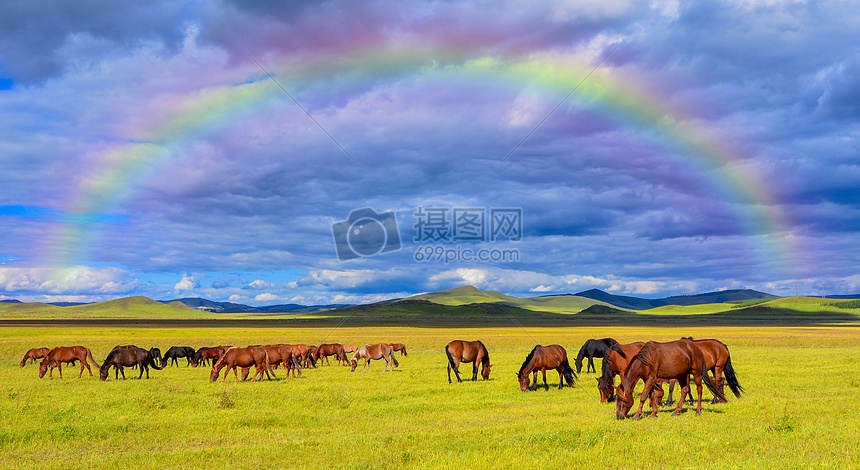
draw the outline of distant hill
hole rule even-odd
[[[259,313],[263,314],[292,312],[293,313],[310,313],[340,308],[348,307],[352,304],[300,305],[302,304],[287,304],[257,307],[247,305],[228,302],[216,302],[201,298],[182,298],[180,299],[159,301],[165,303],[179,302],[187,306],[198,310],[219,313]]]
[[[613,295],[597,289],[591,289],[574,295],[601,301],[622,308],[637,310],[645,310],[670,305],[687,306],[718,303],[735,302],[756,299],[775,299],[780,297],[774,295],[748,289],[736,290],[730,290],[683,296],[673,296],[660,299],[645,299],[634,297]]]

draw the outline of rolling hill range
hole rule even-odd
[[[482,291],[470,285],[457,288],[371,304],[348,306],[298,306],[250,307],[239,304],[213,302],[203,299],[180,299],[172,301],[157,301],[142,297],[132,297],[103,302],[62,307],[43,303],[0,302],[0,323],[8,325],[31,322],[46,324],[60,320],[68,322],[169,320],[188,323],[199,322],[214,325],[226,322],[260,322],[281,327],[293,325],[423,325],[427,326],[528,325],[552,325],[569,326],[603,324],[739,324],[811,324],[860,322],[860,301],[799,297],[780,298],[756,291],[726,291],[689,296],[648,299],[612,295],[601,291],[586,291],[576,295],[562,295],[519,298],[492,291]],[[645,309],[649,305],[660,305]]]

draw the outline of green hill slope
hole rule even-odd
[[[42,303],[20,303],[0,304],[0,318],[7,319],[77,319],[100,318],[125,318],[158,319],[176,318],[177,319],[216,318],[217,314],[199,311],[178,302],[164,304],[145,297],[137,296],[90,304],[66,307],[55,306]]]

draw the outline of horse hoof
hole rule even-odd
[[[670,415],[673,416],[680,416],[680,413],[678,412],[674,412]]]
[[[639,418],[637,417],[633,417],[632,420],[635,421],[639,421]]]
[[[696,412],[695,416],[701,416],[701,412]]]

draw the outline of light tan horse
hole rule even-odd
[[[72,363],[75,361],[81,361],[79,378],[81,377],[85,366],[92,377],[93,375],[88,360],[92,361],[96,368],[101,367],[93,357],[90,349],[82,346],[74,346],[70,347],[55,347],[44,357],[40,364],[40,370],[39,377],[42,379],[50,366],[49,378],[52,378],[52,373],[54,368],[58,368],[60,375],[62,379],[62,363]]]
[[[353,344],[348,344],[350,345],[343,345],[344,351],[346,353],[352,353],[356,352],[358,348],[357,345]]]
[[[387,370],[393,361],[393,367],[390,369],[392,372],[394,367],[399,367],[399,363],[392,354],[393,350],[389,344],[385,343],[377,343],[375,344],[366,344],[355,352],[350,364],[351,368],[351,373],[355,371],[359,360],[364,359],[363,373],[369,364],[372,372],[372,365],[370,365],[371,360],[385,359],[386,363],[383,372]]]

